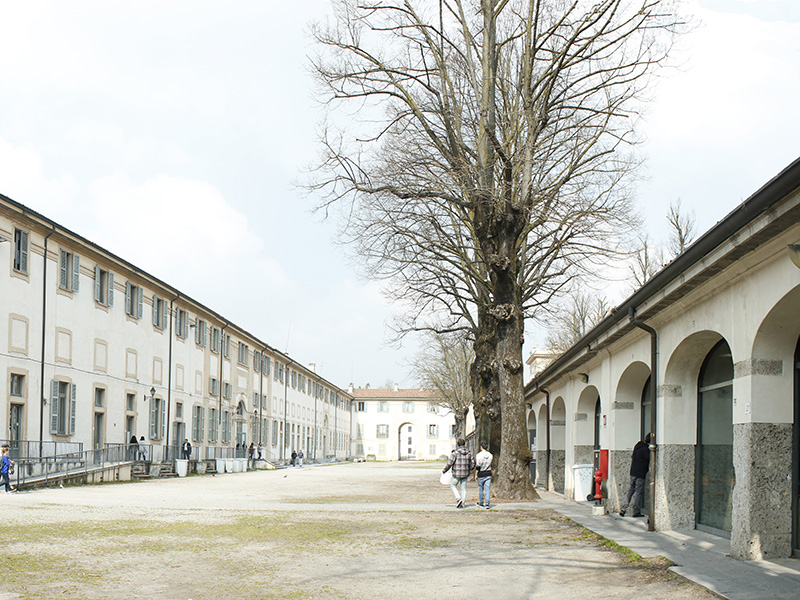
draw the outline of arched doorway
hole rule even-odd
[[[528,412],[527,424],[529,443],[529,447],[531,452],[530,475],[532,484],[536,486],[537,472],[537,421],[535,411],[533,409]]]
[[[237,406],[235,416],[234,418],[236,431],[236,439],[237,457],[246,457],[245,447],[246,449],[246,407],[244,402],[240,401]]]
[[[730,535],[732,498],[735,479],[733,464],[733,364],[730,346],[722,339],[710,351],[703,362],[698,379],[698,414],[696,482],[696,524],[698,529],[704,529],[716,534]]]
[[[566,409],[564,399],[559,396],[552,402],[551,431],[550,489],[556,492],[563,493],[565,484],[565,459],[566,437]]]
[[[398,456],[399,460],[410,460],[418,458],[416,454],[417,440],[416,429],[414,425],[410,423],[403,423],[398,429]]]

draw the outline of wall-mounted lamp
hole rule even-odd
[[[800,244],[788,244],[787,248],[790,258],[794,265],[800,268]]]
[[[578,374],[579,378],[583,383],[588,384],[589,380],[589,378],[588,374],[584,373],[580,373]]]
[[[151,398],[154,398],[156,391],[154,387],[151,387],[150,392]]]

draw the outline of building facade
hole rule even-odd
[[[168,458],[186,437],[194,444],[193,458],[207,459],[260,443],[264,459],[281,460],[301,448],[309,459],[344,459],[349,456],[353,429],[351,396],[319,375],[207,307],[115,255],[7,197],[0,195],[0,371],[5,375],[0,423],[10,443],[45,442],[65,448],[100,448],[107,444],[126,444],[134,436],[153,446],[154,458]]]
[[[800,205],[800,160],[794,162],[672,261],[582,339],[533,378],[526,387],[529,430],[536,433],[538,482],[572,499],[577,465],[592,463],[595,450],[608,450],[607,504],[611,511],[618,511],[628,485],[631,449],[649,431],[655,432],[655,460],[648,475],[655,483],[652,522],[657,530],[699,529],[730,538],[732,554],[741,559],[785,557],[800,552],[800,267]]]
[[[397,388],[391,389],[351,388],[355,418],[354,456],[370,460],[436,460],[448,456],[455,447],[455,418],[450,410],[441,406],[440,395],[434,390],[402,389]]]

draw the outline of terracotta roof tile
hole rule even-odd
[[[372,399],[393,400],[426,400],[441,399],[441,394],[436,390],[414,389],[398,389],[398,390],[382,388],[358,388],[353,390],[351,394],[355,400],[368,400]]]

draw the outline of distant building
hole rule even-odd
[[[417,389],[399,389],[396,385],[394,389],[361,388],[348,390],[353,402],[355,431],[354,438],[354,457],[375,460],[432,460],[449,455],[455,445],[454,433],[455,419],[451,411],[438,405],[441,397],[437,391]]]
[[[525,362],[529,365],[529,373],[530,377],[535,377],[559,356],[560,353],[550,350],[542,350],[537,348],[533,350]]]

